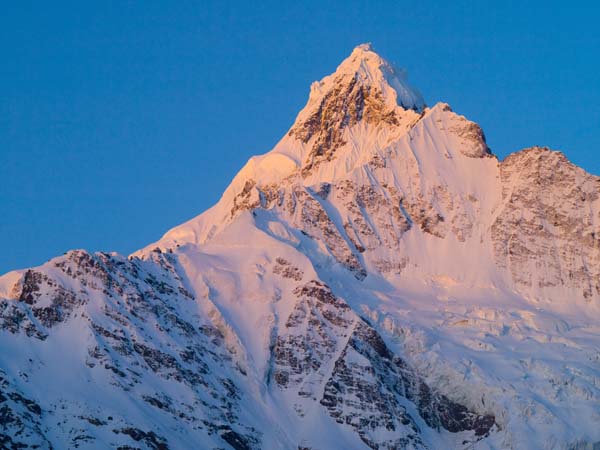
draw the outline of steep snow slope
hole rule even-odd
[[[500,163],[487,147],[482,129],[441,103],[429,108],[401,73],[365,45],[357,47],[334,73],[311,86],[309,101],[288,132],[271,152],[250,159],[212,209],[170,231],[160,240],[129,257],[73,251],[36,269],[9,273],[0,279],[0,360],[2,424],[0,443],[17,449],[20,442],[57,447],[140,446],[145,448],[436,449],[586,449],[600,442],[599,232],[599,179],[570,164],[562,154],[541,148],[523,150]]]

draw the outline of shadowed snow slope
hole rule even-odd
[[[13,272],[0,277],[0,445],[17,449],[21,444],[49,448],[409,449],[585,449],[600,445],[600,181],[556,152],[537,147],[517,152],[500,163],[487,146],[481,128],[441,103],[427,108],[420,94],[409,85],[405,73],[389,65],[366,44],[358,46],[334,73],[311,85],[309,100],[288,132],[270,152],[250,159],[213,208],[168,232],[162,239],[128,257],[74,250],[37,268]]]

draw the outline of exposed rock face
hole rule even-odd
[[[337,85],[322,98],[318,107],[304,122],[297,124],[289,131],[289,135],[298,139],[305,143],[312,142],[312,148],[308,156],[308,162],[303,168],[303,173],[307,174],[322,161],[331,161],[337,149],[346,143],[343,134],[344,130],[349,128],[364,120],[365,123],[376,124],[399,125],[400,121],[395,111],[387,109],[381,92],[375,87],[361,84],[358,80],[359,75],[355,74],[348,84],[344,84],[344,76],[340,77],[333,82]]]
[[[304,159],[301,173],[305,177],[312,173],[317,166],[324,162],[330,162],[335,158],[337,150],[348,143],[348,132],[358,124],[370,125],[376,128],[389,127],[407,129],[415,123],[424,106],[422,99],[418,93],[405,85],[405,77],[383,60],[367,46],[357,48],[335,73],[312,86],[309,103],[288,133],[289,137],[299,140],[310,148]],[[392,79],[395,90],[388,84]]]
[[[485,136],[483,131],[479,125],[466,119],[464,116],[455,116],[456,119],[449,129],[449,131],[455,134],[463,140],[463,145],[460,146],[461,152],[466,156],[474,158],[490,157],[494,156],[487,145]],[[452,112],[451,108],[447,104],[443,104],[442,110]]]
[[[31,318],[26,327],[9,319],[15,315],[13,308],[2,308],[2,332],[43,341],[63,329],[83,326],[85,349],[75,376],[101,380],[95,389],[110,389],[108,394],[112,399],[133,398],[163,420],[171,420],[192,436],[224,443],[235,449],[261,448],[261,432],[240,419],[240,407],[248,382],[235,350],[228,347],[220,326],[183,313],[197,301],[188,291],[178,269],[177,256],[157,250],[145,261],[77,251],[52,261],[43,269],[26,271],[18,284],[22,288],[17,300],[3,300],[4,305],[16,301],[23,316]],[[302,284],[303,272],[284,258],[276,258],[273,273],[298,284],[293,293],[294,308],[277,334],[273,335],[271,380],[279,389],[294,390],[299,400],[294,409],[300,417],[304,414],[301,399],[322,406],[334,420],[352,427],[369,448],[427,448],[420,436],[420,429],[408,409],[415,409],[422,424],[455,432],[470,431],[479,437],[488,433],[494,424],[493,417],[481,416],[434,393],[405,362],[390,351],[380,336],[325,284],[315,280]],[[72,404],[68,397],[46,398],[40,404],[17,391],[2,374],[0,400],[4,430],[0,437],[5,448],[17,448],[25,442],[47,449],[64,445],[91,449],[100,442],[126,443],[128,439],[149,449],[179,448],[180,442],[163,429],[156,429],[117,410],[103,411],[92,403]],[[48,429],[57,421],[65,424],[69,433],[63,436],[52,436]],[[172,386],[166,391],[153,391],[154,383],[167,383]],[[379,428],[396,437],[382,441],[377,437]],[[27,387],[30,375],[25,372],[21,375]],[[186,400],[169,392],[184,392]],[[33,366],[46,363],[42,360],[32,361]],[[65,297],[63,292],[72,292],[72,297]]]
[[[418,420],[435,429],[444,428],[452,432],[473,431],[478,438],[487,435],[495,424],[493,415],[479,415],[435,392],[400,358],[390,351],[379,334],[363,319],[358,316],[325,285],[315,280],[294,290],[298,300],[273,346],[273,380],[282,389],[291,389],[301,398],[314,402],[318,401],[338,423],[349,425],[355,430],[366,445],[374,449],[426,448],[420,437],[420,429],[409,410],[416,406]],[[295,406],[296,412],[302,416],[307,403],[299,399]],[[387,433],[394,437],[383,441],[378,437]]]
[[[516,283],[529,287],[545,288],[550,287],[571,287],[577,289],[589,301],[600,294],[600,206],[599,198],[600,188],[600,178],[588,174],[568,161],[562,153],[551,151],[545,148],[534,147],[511,155],[501,164],[503,206],[491,228],[497,265],[508,269]]]
[[[419,436],[419,426],[408,411],[407,399],[417,405],[418,412],[427,425],[437,429],[444,428],[452,432],[473,431],[478,438],[487,435],[495,424],[493,415],[479,415],[435,392],[409,368],[405,361],[392,354],[376,331],[363,321],[359,321],[356,325],[348,343],[335,363],[333,373],[326,386],[324,396],[320,403],[326,406],[339,423],[351,424],[357,431],[364,442],[372,448],[421,448],[425,447]],[[393,438],[383,442],[377,438],[381,430],[392,431]]]
[[[42,431],[43,425],[42,410],[38,403],[24,396],[10,381],[4,371],[0,370],[0,447],[9,450],[14,450],[26,448],[52,448],[50,443],[45,437]]]
[[[92,255],[83,251],[74,251],[51,262],[43,270],[27,270],[18,284],[21,290],[17,300],[2,300],[0,323],[4,333],[50,342],[61,328],[82,328],[86,333],[79,336],[83,350],[72,377],[98,381],[94,387],[114,401],[125,398],[135,399],[162,420],[177,423],[182,427],[228,442],[235,436],[236,443],[244,442],[248,449],[257,448],[259,432],[238,422],[240,391],[231,375],[243,376],[233,362],[222,332],[208,321],[183,313],[196,303],[193,295],[189,293],[176,269],[176,260],[173,255],[153,252],[148,261],[131,260],[102,253]],[[112,408],[104,411],[83,395],[81,405],[74,404],[68,396],[47,398],[41,406],[12,388],[4,376],[0,398],[6,430],[1,436],[5,448],[19,448],[24,442],[31,446],[37,441],[43,449],[72,447],[95,448],[103,442],[113,445],[128,443],[150,449],[178,448],[180,444],[172,445],[153,428],[158,424],[128,417],[126,411]],[[33,369],[20,373],[25,390],[42,366],[53,361],[29,359]],[[56,423],[63,423],[68,433],[57,438],[49,431]],[[154,391],[161,383],[170,383],[171,389]],[[187,396],[171,395],[183,391]]]
[[[345,329],[352,325],[354,319],[347,305],[333,295],[328,287],[316,281],[311,282],[296,289],[293,294],[299,299],[287,320],[281,334],[277,336],[273,350],[273,379],[281,387],[295,387],[299,396],[311,398],[316,401],[327,376],[332,355],[335,355],[343,344],[343,339],[349,332]]]

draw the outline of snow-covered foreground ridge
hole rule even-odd
[[[405,73],[391,66],[366,45],[361,45],[329,76],[311,86],[309,101],[290,129],[272,151],[250,159],[213,208],[168,232],[161,240],[127,258],[116,254],[72,251],[37,268],[12,272],[0,277],[0,448],[247,449],[589,449],[600,447],[600,179],[571,164],[561,153],[535,147],[515,153],[501,162],[488,149],[481,127],[454,113],[446,103],[427,108],[420,94],[409,85]]]

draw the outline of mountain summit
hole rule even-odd
[[[395,68],[375,52],[370,44],[361,44],[354,49],[350,56],[341,63],[334,73],[311,85],[311,89],[309,101],[303,112],[320,107],[325,97],[339,96],[346,97],[348,102],[354,101],[363,104],[365,99],[370,94],[379,99],[388,110],[393,111],[397,105],[405,109],[412,109],[419,112],[425,107],[425,103],[420,93],[408,84],[406,71]]]
[[[9,273],[0,278],[0,447],[23,448],[266,449],[587,449],[600,445],[599,321],[600,313],[600,179],[571,164],[562,153],[539,147],[522,150],[500,162],[490,151],[481,128],[442,103],[427,108],[420,94],[408,85],[407,77],[363,43],[334,72],[311,86],[309,101],[272,151],[250,158],[214,207],[166,233],[160,240],[130,256],[74,250],[39,267]]]
[[[395,69],[372,50],[368,43],[357,47],[332,75],[312,84],[308,103],[298,116],[294,125],[288,134],[306,144],[310,144],[310,150],[302,159],[304,171],[308,171],[323,161],[331,160],[335,151],[347,142],[345,130],[359,124],[368,125],[383,125],[406,126],[415,119],[415,114],[410,114],[407,109],[421,113],[425,105],[421,95],[407,84],[406,74]]]

